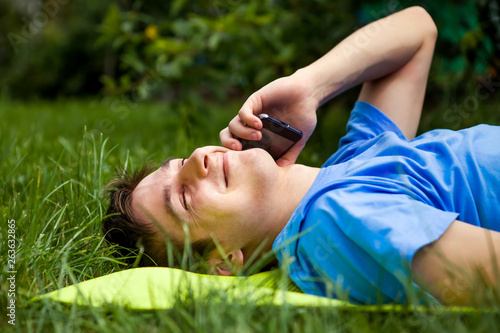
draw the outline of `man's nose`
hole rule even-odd
[[[204,147],[194,150],[190,157],[185,161],[183,166],[182,171],[184,171],[184,176],[188,178],[196,177],[197,178],[205,178],[208,174],[208,159],[209,149]]]

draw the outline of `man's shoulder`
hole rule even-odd
[[[398,140],[407,141],[403,133],[384,113],[369,103],[357,101],[352,111],[346,128],[347,132],[340,140],[338,150],[330,156],[325,165],[330,165],[340,163],[355,157],[359,153],[358,148],[363,145],[366,147],[377,142],[376,138],[387,133],[391,133],[395,135]]]

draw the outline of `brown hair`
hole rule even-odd
[[[205,259],[209,252],[215,248],[214,242],[210,239],[198,241],[190,244],[191,255],[188,262],[180,258],[184,251],[185,245],[184,240],[174,240],[163,234],[152,224],[141,221],[134,215],[131,204],[132,200],[132,193],[140,182],[158,167],[154,164],[149,162],[137,169],[131,174],[127,173],[125,167],[120,166],[115,170],[116,177],[105,186],[110,201],[110,205],[102,222],[102,229],[107,243],[118,245],[116,255],[123,258],[130,265],[134,263],[137,255],[140,251],[144,251],[138,266],[164,266],[177,267],[182,264],[193,264],[192,259],[194,255]],[[168,242],[173,246],[173,253],[169,256],[167,250]]]

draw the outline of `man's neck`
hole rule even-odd
[[[273,193],[274,208],[272,212],[269,212],[269,218],[266,224],[268,237],[261,253],[266,253],[272,250],[272,246],[276,238],[286,225],[290,218],[302,199],[310,188],[318,175],[320,169],[297,164],[293,164],[285,167],[281,167],[278,176],[277,186]],[[262,245],[263,239],[255,240],[255,243],[251,246],[255,249]]]
[[[279,220],[281,222],[275,226],[280,229],[274,238],[276,238],[279,233],[285,226],[293,213],[314,182],[320,170],[321,169],[298,164],[294,164],[281,168],[279,183],[281,187],[279,191],[282,195],[277,200],[283,208],[282,214]]]

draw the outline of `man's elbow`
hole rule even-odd
[[[415,24],[422,33],[425,34],[425,38],[433,41],[434,42],[437,38],[438,34],[438,30],[436,24],[431,16],[423,7],[419,6],[415,6],[405,9],[411,17],[411,22],[415,22]]]

